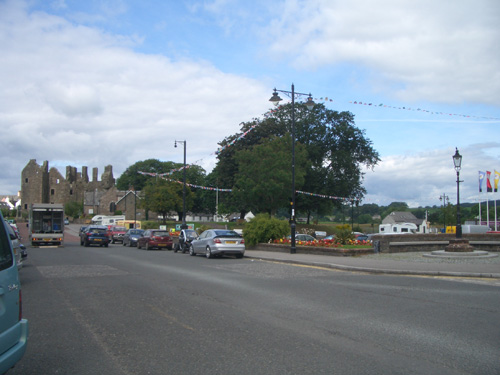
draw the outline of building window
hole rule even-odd
[[[25,183],[28,183],[28,178],[25,178]]]
[[[59,184],[60,182],[60,180],[58,179],[56,179],[56,184]]]
[[[55,194],[55,190],[53,189],[51,189],[51,195],[54,195]]]
[[[73,191],[74,190],[70,189],[70,195],[73,195]]]

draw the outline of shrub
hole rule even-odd
[[[205,231],[206,230],[210,229],[210,227],[204,224],[195,229],[198,234],[199,235]]]
[[[247,223],[243,232],[245,243],[250,246],[254,246],[260,243],[264,243],[271,242],[277,239],[285,237],[289,232],[289,225],[287,220],[281,220],[271,217],[267,214],[259,214]]]
[[[354,240],[354,236],[349,225],[346,224],[342,225],[336,226],[336,238],[337,242],[341,244],[345,244],[349,243]]]

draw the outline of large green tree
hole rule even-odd
[[[128,167],[122,175],[116,180],[116,187],[120,190],[127,190],[132,187],[137,191],[142,190],[153,177],[146,175],[140,174],[139,171],[148,173],[159,174],[166,173],[178,168],[178,164],[171,162],[165,162],[155,159],[148,159],[143,161],[139,161]]]
[[[294,132],[297,144],[303,145],[307,150],[309,165],[307,169],[302,190],[314,195],[297,195],[297,210],[310,217],[313,212],[325,214],[332,211],[333,205],[340,205],[341,200],[328,200],[317,195],[324,195],[361,200],[366,191],[362,185],[363,179],[362,166],[373,168],[379,161],[379,155],[374,149],[371,141],[367,139],[364,132],[355,126],[353,113],[347,112],[340,112],[329,110],[322,104],[317,105],[309,112],[304,104],[295,104],[295,123]],[[241,125],[241,132],[222,140],[216,171],[218,179],[227,186],[234,186],[239,172],[236,153],[250,148],[273,136],[281,137],[292,132],[292,106],[288,104],[280,107],[262,120],[256,119]],[[228,204],[242,212],[251,208],[251,203],[246,197],[233,194],[228,199]],[[291,185],[291,177],[287,183]]]
[[[126,190],[132,187],[139,191],[143,189],[154,181],[166,179],[173,181],[177,181],[183,188],[184,171],[183,164],[169,161],[160,161],[156,159],[150,159],[137,162],[129,167],[118,179],[116,184],[118,189],[122,190]],[[197,165],[189,165],[186,169],[186,209],[201,213],[209,212],[204,206],[204,195],[202,190],[191,186],[191,185],[200,186],[204,186],[206,175],[205,169]],[[183,208],[182,204],[175,210],[182,219]],[[152,176],[161,174],[167,174],[162,177]],[[145,172],[153,175],[145,175],[138,172]],[[181,199],[182,197],[182,189],[181,191]]]
[[[143,189],[142,207],[148,211],[152,211],[156,212],[163,217],[163,221],[165,224],[167,216],[170,212],[174,211],[179,214],[179,219],[182,220],[183,203],[182,192],[182,185],[176,182],[167,181],[163,179],[151,180]],[[186,206],[189,207],[192,205],[193,197],[190,189],[186,195]]]
[[[238,152],[235,156],[238,167],[238,171],[233,189],[233,194],[238,201],[247,201],[250,209],[255,213],[265,212],[274,215],[279,208],[287,205],[291,192],[290,180],[292,174],[290,164],[291,137],[287,135],[283,137],[271,137],[252,147]],[[304,183],[308,164],[307,151],[302,145],[297,144],[295,148],[295,185],[300,188]]]

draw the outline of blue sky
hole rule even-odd
[[[439,205],[439,196],[446,193],[454,202],[456,177],[451,158],[457,146],[463,156],[461,201],[478,200],[478,170],[500,170],[500,2],[492,0],[442,2],[405,0],[353,1],[318,0],[248,1],[216,0],[197,1],[119,0],[108,1],[48,0],[0,0],[0,125],[6,135],[0,141],[3,152],[0,156],[0,194],[16,194],[20,187],[20,172],[30,159],[45,160],[65,174],[65,165],[99,167],[99,176],[110,163],[116,178],[132,163],[151,158],[181,162],[183,155],[173,146],[175,139],[187,141],[187,162],[200,164],[209,172],[214,165],[217,142],[239,131],[239,124],[261,116],[270,109],[269,98],[274,87],[287,91],[294,82],[296,91],[308,93],[332,110],[353,112],[357,126],[363,130],[383,159],[373,170],[366,171],[364,185],[368,193],[364,203],[388,204],[400,200],[412,206]],[[354,101],[375,105],[358,105]]]

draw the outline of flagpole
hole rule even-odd
[[[497,205],[496,200],[497,202],[496,198],[494,201],[495,213],[495,231],[497,231]]]
[[[481,193],[479,193],[478,202],[479,200],[479,225],[482,225],[482,221],[481,208],[482,204],[481,203]]]
[[[487,225],[489,228],[489,200],[488,193],[486,193],[487,201]]]

